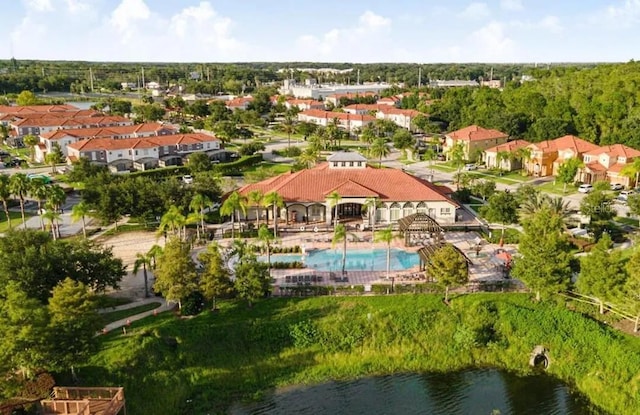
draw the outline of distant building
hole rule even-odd
[[[372,92],[377,94],[393,86],[385,83],[368,83],[356,85],[332,84],[323,85],[310,83],[303,85],[298,84],[293,80],[288,79],[284,81],[284,85],[279,89],[279,93],[283,95],[290,95],[296,98],[309,98],[319,100],[323,100],[328,96],[334,94],[344,94],[348,93],[357,94],[361,94],[367,92]]]
[[[502,82],[499,80],[481,80],[480,85],[481,86],[485,86],[491,88],[501,88],[502,86]]]
[[[310,122],[325,127],[336,120],[337,120],[338,126],[348,131],[353,131],[356,129],[360,129],[372,122],[375,121],[375,117],[368,115],[351,114],[344,112],[333,112],[321,110],[307,110],[299,113],[298,116],[298,120],[302,122]]]
[[[473,80],[434,80],[429,82],[429,86],[433,88],[441,88],[462,87],[478,87],[481,85],[477,81]]]

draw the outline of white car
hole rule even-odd
[[[636,193],[632,190],[624,190],[626,191],[621,191],[618,197],[618,199],[622,200],[627,201],[629,196],[630,196]]]
[[[190,175],[185,175],[182,177],[182,181],[186,184],[192,184],[193,182],[193,177]]]
[[[622,184],[618,183],[611,183],[610,187],[612,191],[616,191],[623,190],[624,188],[624,186]]]
[[[579,186],[578,191],[578,192],[583,193],[588,193],[592,191],[593,190],[593,186],[590,184],[583,184]]]
[[[477,165],[475,164],[467,164],[464,166],[464,170],[467,171],[475,170],[477,169]]]

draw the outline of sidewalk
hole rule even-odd
[[[175,303],[167,303],[163,298],[157,297],[153,297],[122,306],[111,308],[107,311],[115,311],[135,307],[152,302],[161,302],[160,306],[153,310],[151,310],[135,315],[110,323],[105,326],[103,331],[109,332],[116,329],[127,326],[132,322],[160,313],[171,310],[175,307]],[[102,309],[100,312],[104,312]]]

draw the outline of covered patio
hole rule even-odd
[[[426,271],[426,266],[429,262],[432,255],[440,249],[448,245],[452,246],[464,259],[467,265],[467,272],[469,268],[474,263],[466,256],[462,250],[453,244],[445,242],[438,242],[440,243],[428,244],[421,248],[417,252],[420,259],[420,271]]]
[[[402,218],[398,220],[399,232],[403,235],[405,247],[420,245],[431,245],[441,243],[444,239],[444,231],[437,221],[425,213],[415,213]]]

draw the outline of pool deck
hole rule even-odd
[[[414,283],[420,281],[425,281],[424,272],[419,271],[419,265],[409,269],[398,271],[391,271],[387,279],[387,271],[348,271],[343,279],[342,272],[317,271],[311,268],[295,269],[272,269],[271,274],[275,281],[275,286],[297,285],[288,281],[286,277],[301,276],[310,276],[316,276],[315,282],[307,281],[313,285],[349,285],[392,284]],[[469,269],[470,275],[470,281],[496,281],[503,280],[503,276],[496,264],[495,257],[495,251],[500,247],[496,244],[491,244],[483,240],[479,254],[476,253],[477,240],[481,237],[475,232],[445,232],[445,240],[459,248],[472,262]],[[285,233],[280,235],[280,246],[301,246],[307,251],[315,249],[341,249],[341,244],[333,245],[331,241],[333,234],[326,232],[295,232],[290,234]],[[386,243],[380,242],[372,242],[372,236],[370,231],[350,232],[347,249],[387,249]],[[415,252],[419,250],[422,246],[405,247],[403,239],[394,239],[390,247]],[[516,251],[516,245],[506,245],[501,248],[513,255]],[[323,277],[318,281],[318,276]]]

